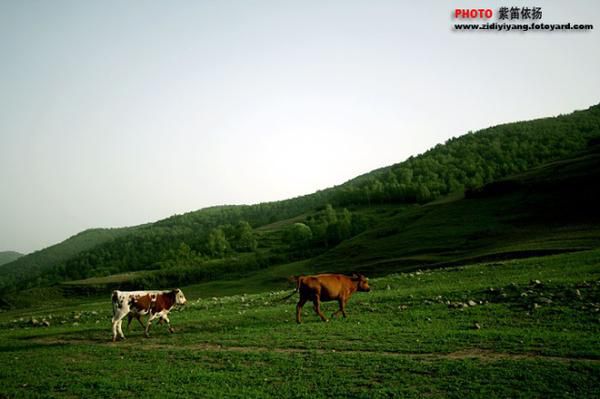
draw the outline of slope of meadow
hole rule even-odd
[[[8,397],[202,397],[353,397],[462,398],[466,396],[497,398],[553,397],[598,398],[600,370],[600,250],[399,274],[371,280],[371,293],[358,293],[350,300],[347,319],[335,319],[323,324],[307,305],[302,326],[294,323],[294,300],[281,301],[287,291],[213,298],[185,289],[189,302],[181,311],[173,311],[170,318],[177,332],[170,336],[164,327],[156,326],[147,340],[138,325],[133,325],[126,341],[110,343],[111,304],[108,296],[100,301],[72,302],[67,306],[44,305],[32,310],[0,313],[2,345],[0,361],[11,366],[0,369],[0,395]],[[335,303],[324,304],[327,315],[335,310]]]

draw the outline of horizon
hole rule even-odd
[[[496,125],[565,114],[598,105],[600,56],[594,49],[599,41],[598,30],[574,33],[483,34],[451,32],[450,8],[473,4],[466,1],[453,5],[440,1],[410,6],[419,17],[410,20],[404,5],[380,0],[368,5],[356,2],[312,3],[265,2],[253,7],[240,2],[163,5],[149,2],[142,10],[132,2],[109,2],[98,5],[64,1],[51,4],[0,4],[0,45],[5,61],[0,67],[1,100],[5,106],[0,108],[0,180],[4,189],[0,201],[0,250],[27,254],[51,246],[88,229],[135,226],[214,206],[255,204],[308,195],[415,156],[448,139]],[[577,1],[566,4],[548,0],[539,2],[548,21],[590,23],[600,18],[600,6]],[[495,8],[503,2],[489,1],[488,6]]]

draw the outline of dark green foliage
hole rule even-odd
[[[381,223],[352,239],[346,241],[311,261],[321,270],[336,271],[360,270],[373,274],[383,275],[392,272],[425,266],[436,267],[452,264],[461,264],[488,259],[506,259],[600,247],[600,186],[596,182],[600,181],[600,148],[593,148],[575,157],[554,162],[517,176],[492,183],[475,190],[467,191],[466,198],[412,207],[395,215],[389,213],[381,218]]]
[[[295,223],[286,229],[285,234],[285,241],[289,245],[291,249],[304,249],[309,247],[311,242],[313,238],[313,234],[310,227],[303,223]]]
[[[117,228],[115,229],[92,229],[84,231],[60,243],[42,250],[33,252],[14,261],[0,266],[0,288],[7,289],[13,288],[18,284],[19,288],[42,285],[49,282],[40,275],[47,270],[53,270],[56,274],[65,269],[65,262],[74,256],[104,243],[107,243],[136,230],[136,228]]]
[[[329,201],[333,204],[363,204],[401,202],[415,202],[424,203],[443,195],[469,188],[474,188],[512,174],[519,173],[546,162],[562,158],[582,149],[600,137],[600,105],[596,105],[585,111],[580,111],[558,117],[506,124],[486,129],[448,140],[444,145],[439,144],[422,155],[410,158],[404,162],[374,171],[350,181],[330,191]]]

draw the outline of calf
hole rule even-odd
[[[339,305],[339,310],[334,313],[332,317],[336,316],[341,312],[344,318],[346,317],[345,307],[352,294],[357,291],[368,292],[370,289],[367,278],[360,274],[354,274],[349,276],[338,274],[319,274],[321,275],[293,277],[296,282],[296,292],[299,292],[300,298],[296,308],[296,319],[297,323],[301,323],[301,314],[303,305],[309,300],[313,302],[315,311],[323,321],[328,321],[321,311],[320,306],[320,302],[337,300]]]
[[[115,342],[118,334],[123,339],[125,339],[122,329],[122,320],[126,315],[128,318],[128,329],[132,319],[135,317],[144,329],[145,336],[148,337],[151,324],[154,319],[160,318],[160,322],[166,321],[170,332],[173,332],[168,315],[169,311],[177,304],[183,305],[187,302],[183,292],[179,289],[167,291],[121,291],[115,290],[112,295],[113,313],[112,324],[113,342]],[[150,315],[145,327],[140,319],[141,315]]]

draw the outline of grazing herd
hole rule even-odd
[[[128,318],[127,330],[134,318],[144,327],[144,335],[148,337],[152,321],[158,318],[160,324],[166,322],[169,332],[173,333],[168,314],[175,305],[184,305],[187,301],[183,293],[180,289],[159,291],[123,291],[115,290],[112,294],[113,315],[112,322],[112,341],[116,341],[118,337],[126,339],[122,329],[122,322],[124,318]],[[312,301],[317,315],[324,321],[329,321],[323,314],[320,307],[321,302],[332,301],[338,301],[339,309],[331,317],[341,314],[346,317],[345,306],[354,292],[369,292],[370,288],[366,277],[360,274],[349,276],[338,274],[321,274],[312,276],[293,276],[297,288],[284,300],[299,292],[300,297],[296,307],[296,323],[301,323],[302,308],[307,301]],[[148,315],[145,326],[141,321],[141,317]]]

